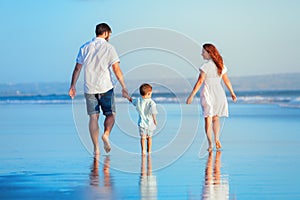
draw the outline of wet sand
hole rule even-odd
[[[83,144],[74,125],[71,105],[1,105],[0,124],[0,199],[300,199],[300,193],[298,189],[300,173],[300,152],[298,148],[300,144],[299,127],[300,109],[281,108],[275,105],[230,105],[231,116],[226,120],[222,131],[221,140],[223,148],[220,152],[214,150],[211,154],[205,153],[201,147],[205,148],[206,143],[202,128],[203,122],[199,120],[199,128],[194,138],[194,130],[188,130],[183,134],[175,134],[181,140],[190,137],[192,142],[184,152],[173,161],[167,153],[159,153],[173,131],[171,125],[166,124],[168,129],[161,128],[162,139],[159,134],[153,138],[154,153],[150,156],[140,156],[139,151],[139,143],[138,138],[131,137],[127,140],[121,130],[122,126],[115,126],[111,136],[111,142],[117,144],[131,153],[131,157],[125,157],[115,148],[108,154],[102,153],[97,161]],[[178,115],[170,114],[167,118],[176,122]],[[125,172],[123,166],[132,166],[133,172]],[[191,111],[189,117],[195,118],[200,116]],[[173,109],[172,105],[164,105],[165,109]],[[120,108],[119,115],[125,115]],[[179,125],[174,123],[174,129]],[[166,163],[169,158],[170,162]]]

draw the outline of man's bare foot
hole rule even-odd
[[[219,140],[217,141],[216,142],[216,146],[217,150],[221,149],[222,147],[222,146]]]
[[[94,161],[99,161],[100,155],[100,153],[96,154],[94,152]]]
[[[94,153],[95,157],[96,156],[100,155],[100,151],[99,150],[95,150]]]
[[[208,152],[212,152],[213,148],[214,147],[209,147],[207,150]]]
[[[110,152],[111,149],[108,136],[107,137],[104,133],[102,136],[102,138],[103,142],[105,151],[106,151],[106,153]]]
[[[94,156],[96,156],[100,155],[100,151],[99,146],[98,147],[94,147]]]

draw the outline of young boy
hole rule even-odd
[[[135,106],[137,111],[139,115],[138,123],[140,136],[141,136],[141,146],[142,154],[144,155],[146,154],[145,143],[146,138],[147,140],[147,150],[148,154],[151,154],[152,140],[152,136],[153,132],[156,128],[157,121],[156,120],[157,111],[156,107],[156,103],[151,99],[152,93],[152,86],[149,84],[145,83],[141,85],[139,89],[141,97],[137,98],[134,99],[128,96],[127,99]]]

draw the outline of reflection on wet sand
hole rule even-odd
[[[215,155],[215,159],[213,161],[213,152],[209,152],[209,153],[206,165],[205,174],[205,179],[202,198],[206,200],[211,199],[218,200],[229,199],[229,183],[227,177],[221,174],[220,167],[221,169],[221,151],[216,151]]]
[[[93,198],[108,199],[115,199],[112,186],[113,185],[112,180],[110,173],[110,157],[106,156],[104,160],[103,167],[103,174],[99,174],[99,157],[95,157],[93,161],[93,163],[91,167],[91,171],[89,176],[90,178],[90,184],[92,187],[93,195],[92,193]]]
[[[142,155],[141,161],[141,165],[140,184],[140,191],[141,199],[144,200],[156,200],[157,198],[157,187],[156,176],[152,174],[152,164],[151,155]]]

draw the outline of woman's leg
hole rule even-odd
[[[220,123],[219,118],[218,116],[214,116],[212,119],[213,127],[214,137],[216,145],[216,148],[219,149],[221,148],[220,137],[219,139],[220,135]]]
[[[213,149],[212,134],[212,117],[208,116],[210,117],[205,117],[205,130],[208,142],[209,147],[208,150],[209,151],[211,151]]]

